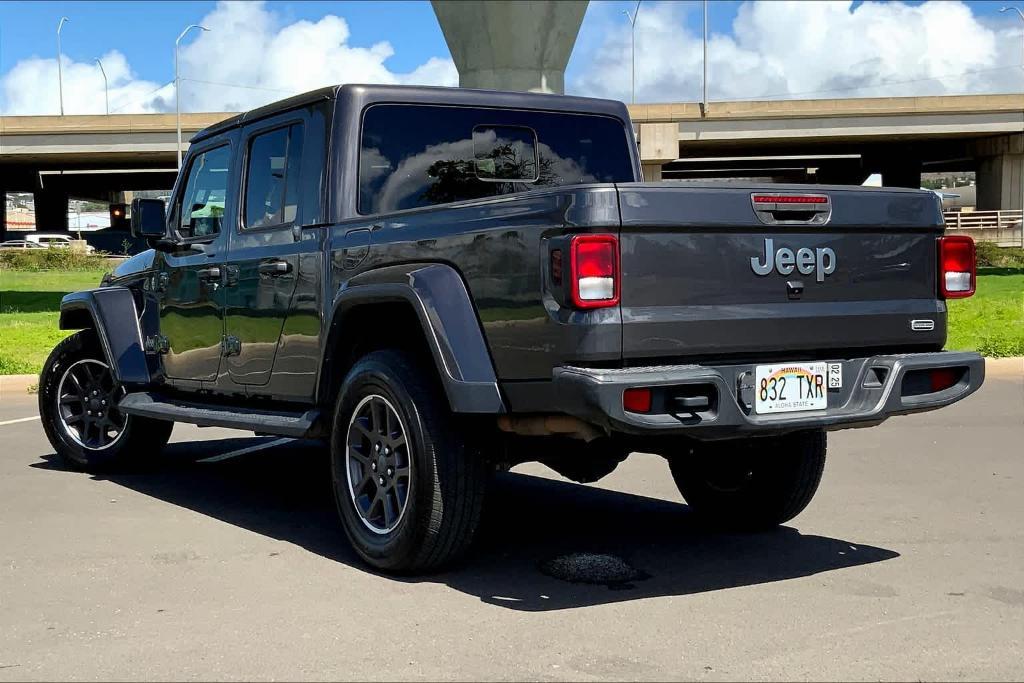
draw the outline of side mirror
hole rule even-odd
[[[132,202],[131,233],[134,237],[140,237],[162,239],[167,235],[165,208],[164,202],[158,199],[134,198]]]

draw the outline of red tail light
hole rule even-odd
[[[959,381],[959,374],[955,368],[938,368],[932,370],[930,374],[930,381],[932,393],[944,390],[951,387]]]
[[[623,394],[623,407],[625,411],[642,414],[650,412],[652,405],[652,391],[648,388],[631,388],[625,390]]]
[[[618,238],[614,235],[599,234],[595,235],[578,235],[572,239],[570,263],[571,273],[571,292],[574,305],[579,308],[589,309],[616,306],[619,301],[619,249]]]
[[[974,294],[976,286],[976,262],[974,241],[971,237],[955,235],[942,237],[938,239],[939,287],[941,295],[945,298],[965,298]]]

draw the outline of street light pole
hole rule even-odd
[[[186,27],[181,33],[175,41],[174,60],[175,78],[174,76],[176,102],[177,160],[177,166],[180,170],[182,159],[181,125],[180,118],[180,84],[178,60],[178,54],[180,42],[188,32],[195,28],[204,31],[209,31],[209,29],[200,25],[193,24]]]
[[[1021,203],[1022,215],[1021,227],[1022,237],[1022,245],[1024,245],[1024,173],[1022,173]],[[1012,10],[1016,12],[1020,19],[1024,22],[1024,13],[1018,6],[1006,6],[998,10],[1002,13]],[[1024,69],[1024,33],[1022,33],[1022,69]],[[1022,167],[1022,171],[1024,171],[1024,155],[1022,155],[1021,161]]]
[[[622,10],[629,20],[631,25],[631,103],[635,103],[635,25],[640,5],[642,0],[638,0],[632,14],[627,10]]]
[[[1016,12],[1023,22],[1024,20],[1024,12],[1019,8],[1015,6],[1008,6],[1002,7],[999,11],[1002,13],[1012,10]],[[1024,67],[1024,41],[1022,41],[1022,67]]]
[[[56,33],[57,45],[57,57],[58,75],[59,91],[60,115],[64,115],[62,80],[62,60],[61,37],[61,31],[64,24],[70,20],[66,16],[62,16],[60,20]]]
[[[109,93],[108,82],[103,65],[100,59],[98,57],[93,61],[98,65],[104,80],[105,104],[105,112],[108,116],[110,112],[109,107]]]
[[[707,37],[708,15],[708,7],[707,0],[703,0],[703,66],[702,89],[702,115],[706,115],[708,108],[707,88],[708,82],[708,41]]]

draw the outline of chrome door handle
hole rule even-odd
[[[221,269],[217,266],[211,266],[213,267],[202,268],[197,271],[197,274],[200,280],[209,281],[219,281],[221,278]]]
[[[259,264],[258,269],[259,274],[271,277],[275,277],[287,274],[292,270],[291,263],[281,260],[275,260],[273,261],[263,262]]]

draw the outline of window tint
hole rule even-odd
[[[226,145],[202,152],[194,157],[191,163],[183,197],[179,212],[179,234],[185,238],[214,236],[220,232],[223,220],[229,171],[230,149]]]
[[[475,162],[475,171],[478,178],[486,180],[508,180],[534,183],[537,179],[537,164],[536,137],[531,129],[521,127],[501,126],[477,126],[473,131],[473,143]]]
[[[303,130],[301,123],[278,129],[252,137],[249,147],[248,167],[246,185],[244,226],[251,229],[292,223],[296,219],[298,200],[299,171],[301,158]]]
[[[418,105],[383,104],[370,106],[364,113],[360,155],[359,210],[363,213],[381,213],[430,205],[524,191],[539,187],[595,182],[633,182],[634,172],[628,150],[629,138],[621,121],[610,117],[576,114]]]

